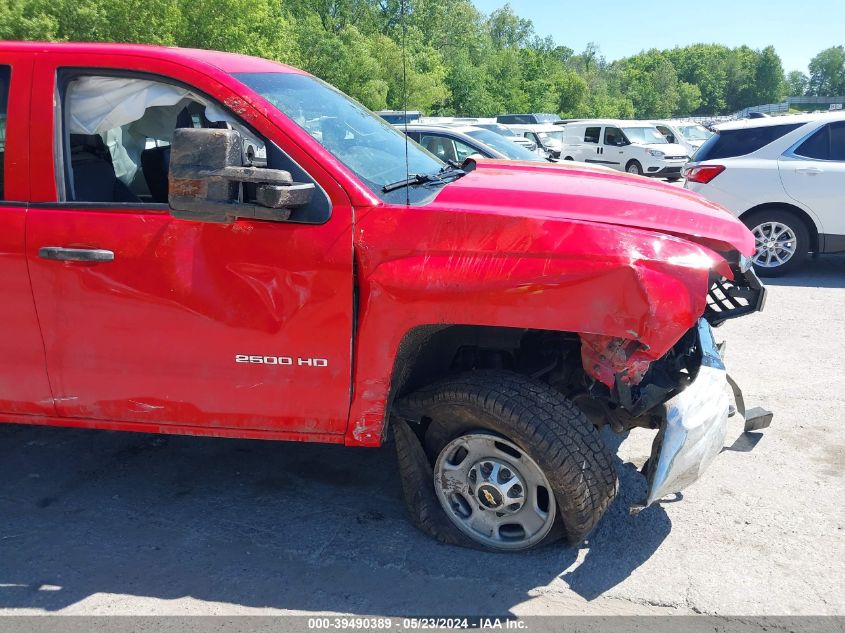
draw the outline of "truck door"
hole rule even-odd
[[[32,295],[25,253],[25,222],[29,192],[29,150],[27,134],[29,128],[30,80],[32,61],[28,57],[4,53],[0,58],[0,320],[3,330],[0,341],[0,414],[56,415],[47,377],[43,345]]]
[[[60,58],[38,58],[33,102],[39,104],[39,125],[32,125],[32,144],[41,158],[40,186],[27,222],[27,252],[45,344],[47,363],[60,416],[109,421],[100,425],[141,430],[177,426],[179,431],[244,436],[302,437],[332,441],[345,431],[350,395],[352,316],[352,231],[350,203],[338,185],[299,148],[288,145],[286,135],[224,85],[184,66],[150,58],[118,58],[122,67],[100,67],[103,58],[73,59],[74,68],[64,68]],[[296,180],[314,182],[317,190],[309,207],[297,209],[287,222],[239,220],[229,225],[171,218],[167,204],[169,141],[175,127],[231,127],[243,133],[245,154],[253,164],[290,170]],[[237,115],[223,104],[237,103]]]

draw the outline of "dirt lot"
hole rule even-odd
[[[741,421],[733,420],[729,448],[681,501],[651,508],[632,518],[626,507],[641,496],[645,486],[627,462],[642,463],[649,449],[650,434],[632,434],[620,447],[621,494],[588,544],[578,549],[556,546],[528,554],[492,555],[437,545],[406,523],[391,446],[380,450],[4,426],[0,428],[0,613],[59,612],[81,614],[196,614],[353,612],[377,615],[663,613],[767,614],[845,614],[845,354],[845,256],[813,260],[801,274],[772,284],[766,312],[728,324],[716,334],[728,340],[727,361],[750,401],[776,411],[773,427],[761,434],[741,436]]]

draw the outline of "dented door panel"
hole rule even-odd
[[[129,69],[170,77],[214,97],[265,137],[273,139],[322,186],[332,201],[331,219],[321,225],[241,220],[226,224],[174,219],[165,205],[62,203],[56,181],[43,172],[34,187],[27,222],[27,256],[46,349],[47,364],[59,415],[69,418],[114,421],[136,431],[142,423],[157,432],[168,425],[213,434],[222,429],[261,430],[301,434],[302,438],[322,439],[345,431],[350,393],[352,317],[352,272],[351,207],[343,190],[311,158],[262,115],[220,83],[199,71],[148,56],[79,56],[43,55],[36,64],[33,119],[52,122],[56,71],[73,63],[91,68]],[[57,261],[39,256],[42,247],[110,250],[115,256],[108,262]],[[57,159],[53,131],[47,124],[31,127],[31,148],[45,166]]]

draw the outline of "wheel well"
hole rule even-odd
[[[813,219],[801,208],[787,203],[765,203],[756,206],[748,210],[739,216],[739,219],[743,221],[750,215],[759,211],[770,209],[776,209],[790,212],[794,214],[803,222],[809,233],[810,237],[810,251],[817,252],[819,248],[819,236],[818,229]]]
[[[404,336],[394,361],[388,405],[391,406],[395,398],[420,388],[450,374],[477,369],[506,369],[533,376],[546,374],[566,368],[565,373],[574,372],[581,373],[580,340],[577,334],[552,331],[486,326],[454,325],[427,325],[412,329]]]
[[[571,156],[566,156],[564,160],[573,161],[574,161],[574,158]]]
[[[641,168],[641,163],[636,159],[630,159],[626,164],[626,170],[634,163],[638,164]]]

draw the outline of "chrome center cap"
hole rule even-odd
[[[494,509],[499,508],[502,504],[503,496],[497,488],[489,484],[484,484],[477,489],[477,496],[478,500],[481,504],[489,509]]]
[[[519,473],[510,465],[505,462],[493,459],[483,459],[472,466],[469,471],[468,478],[470,493],[474,498],[481,510],[490,510],[502,514],[508,514],[516,512],[521,509],[525,502],[525,485]]]

